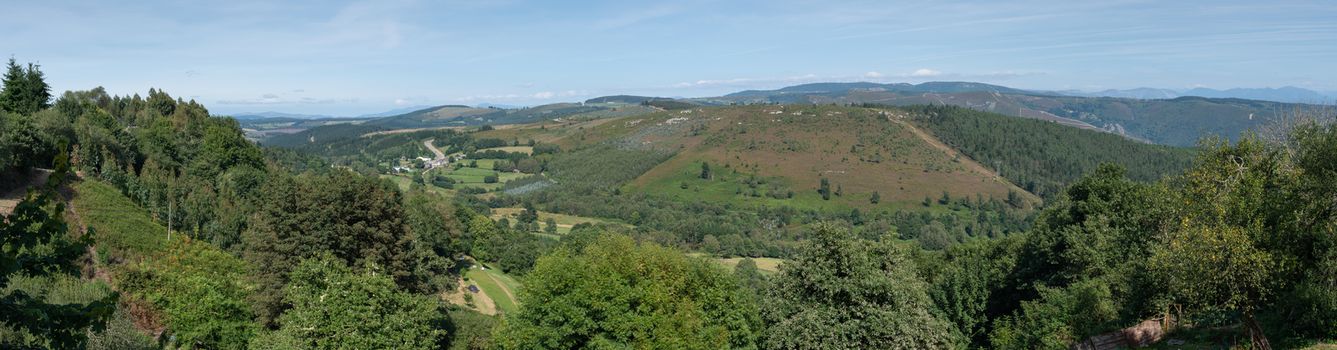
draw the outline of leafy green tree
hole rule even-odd
[[[992,321],[1011,311],[1007,304],[1014,301],[1018,295],[1013,283],[1008,280],[1017,263],[1017,252],[1022,241],[1020,236],[1010,236],[998,240],[976,241],[953,246],[944,251],[941,263],[924,263],[930,285],[928,293],[945,318],[956,324],[958,330],[970,340],[972,347],[987,347],[990,343],[988,337]]]
[[[818,192],[822,195],[823,200],[829,200],[831,195],[830,183],[829,180],[824,177],[820,179],[820,183]]]
[[[870,203],[873,204],[878,204],[881,200],[879,192],[874,191],[876,192],[873,192],[870,198]]]
[[[703,161],[699,178],[708,180],[712,178],[712,173],[708,163]]]
[[[278,331],[257,338],[251,343],[251,348],[334,349],[437,349],[445,339],[446,321],[436,302],[429,298],[398,290],[393,280],[373,266],[364,272],[347,267],[342,259],[326,253],[316,257],[304,260],[291,274],[291,282],[285,288],[285,301],[293,307],[278,318]]]
[[[85,253],[91,233],[75,240],[67,237],[68,227],[63,219],[64,205],[55,201],[57,191],[68,171],[68,163],[62,154],[55,161],[55,168],[44,187],[39,190],[30,191],[0,223],[0,291],[6,290],[14,277],[21,275],[28,276],[69,275],[77,272],[76,260]],[[112,292],[104,298],[87,303],[71,304],[50,304],[21,290],[13,290],[0,297],[0,325],[17,329],[47,341],[46,346],[53,348],[82,348],[87,340],[87,329],[101,330],[114,311],[118,295]]]
[[[579,253],[563,247],[542,258],[525,280],[526,284],[520,295],[521,311],[508,319],[493,341],[503,349],[640,348],[706,349],[755,347],[756,336],[761,327],[756,305],[746,290],[727,272],[711,262],[685,256],[680,252],[647,243],[637,244],[628,237],[605,233],[588,244]]]
[[[39,165],[38,160],[48,147],[48,143],[43,140],[42,133],[33,124],[30,118],[23,116],[0,111],[0,174],[12,171],[21,171],[34,166]],[[5,185],[6,180],[0,180],[0,185]]]
[[[782,265],[764,301],[763,316],[770,326],[763,335],[763,347],[774,349],[841,349],[852,348],[907,349],[949,348],[961,346],[962,339],[951,323],[936,316],[924,282],[917,277],[916,268],[903,249],[888,243],[872,242],[857,238],[846,229],[829,224],[820,224],[811,238],[790,261]]]
[[[557,222],[551,217],[547,219],[546,218],[545,223],[544,232],[550,234],[557,234]]]
[[[768,288],[768,280],[766,276],[762,274],[754,259],[750,258],[742,258],[735,267],[734,272],[735,277],[739,279],[743,286],[760,295]]]
[[[1095,280],[1087,280],[1059,289],[1041,288],[1039,299],[1022,302],[1021,312],[998,319],[989,341],[994,349],[1067,349],[1074,343],[1095,334],[1110,330],[1103,325],[1115,316],[1117,311],[1113,303],[1108,286]]]

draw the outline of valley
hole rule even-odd
[[[850,335],[849,347],[972,348],[1058,348],[1106,341],[1125,329],[1152,329],[1163,337],[1144,345],[1165,346],[1165,336],[1190,338],[1191,345],[1265,340],[1264,331],[1286,347],[1325,347],[1333,299],[1327,267],[1335,218],[1327,206],[1337,134],[1331,115],[1315,114],[1270,139],[1248,132],[1274,117],[1238,120],[1237,113],[1298,106],[1258,101],[1202,99],[1145,100],[1057,96],[979,83],[873,84],[826,83],[705,98],[655,98],[623,95],[520,108],[445,105],[365,119],[235,118],[210,114],[204,106],[151,90],[148,97],[107,95],[103,90],[70,92],[38,112],[0,112],[0,164],[6,294],[5,305],[73,321],[59,334],[13,322],[0,324],[0,346],[124,348],[278,348],[321,341],[325,348],[393,348],[416,341],[414,348],[690,348],[813,348],[824,343],[793,335],[851,325],[896,335]]]

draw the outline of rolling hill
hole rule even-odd
[[[917,109],[844,107],[817,105],[714,107],[662,112],[608,120],[576,129],[554,127],[518,129],[534,139],[550,133],[566,136],[546,139],[572,150],[602,147],[617,150],[648,150],[672,154],[625,183],[624,191],[663,195],[683,200],[820,209],[891,207],[916,207],[928,197],[952,196],[1007,198],[1009,193],[1025,195],[1031,202],[1038,199],[1026,193],[1044,193],[1105,161],[1124,165],[1147,181],[1186,166],[1192,155],[1188,150],[1140,143],[1100,132],[1080,130],[1042,122],[962,109],[947,116],[947,111]],[[1009,153],[1000,155],[979,152],[980,148],[1008,139]],[[996,136],[982,135],[968,125],[984,125],[1000,129]],[[819,191],[823,178],[828,182],[830,194],[825,200]],[[1083,154],[1066,155],[1050,147],[1067,147]],[[488,131],[489,136],[520,131]],[[1027,167],[1041,168],[1045,171],[1020,171]],[[873,203],[872,193],[878,192],[880,203]],[[1115,150],[1119,153],[1103,154],[1101,149]],[[987,159],[984,165],[974,159]]]
[[[774,90],[746,91],[718,97],[690,99],[698,103],[722,105],[727,104],[868,104],[903,106],[931,104],[957,106],[1014,116],[1047,120],[1081,128],[1104,131],[1147,142],[1177,146],[1192,146],[1201,138],[1213,135],[1234,139],[1244,132],[1267,124],[1297,109],[1323,108],[1313,105],[1228,98],[1178,97],[1170,99],[1147,99],[1068,96],[1054,92],[1029,91],[979,83],[947,82],[931,82],[919,84],[832,83],[805,84]]]

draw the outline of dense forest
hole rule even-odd
[[[1190,149],[1165,146],[1151,146],[1113,134],[1092,132],[1041,120],[1009,117],[962,107],[933,105],[929,106],[905,107],[916,116],[915,122],[931,130],[936,137],[974,159],[995,169],[1002,175],[1028,191],[1049,199],[1061,192],[1065,186],[1084,174],[1094,171],[1099,164],[1110,163],[1123,165],[1132,179],[1143,181],[1156,181],[1163,174],[1177,173],[1188,167],[1193,157]]]
[[[1226,334],[1212,339],[1257,349],[1303,347],[1337,338],[1337,126],[1329,114],[1298,122],[1277,138],[1243,135],[1238,142],[1208,139],[1196,150],[1128,146],[1131,141],[1038,121],[1002,118],[953,107],[914,107],[918,122],[948,144],[1048,199],[1039,209],[1005,199],[943,195],[918,208],[841,212],[675,201],[648,194],[622,193],[622,186],[673,154],[606,142],[569,150],[536,144],[530,154],[476,152],[520,141],[478,138],[465,131],[428,131],[335,141],[290,149],[263,148],[245,139],[235,119],[211,115],[205,107],[152,88],[146,96],[110,96],[102,88],[52,95],[39,66],[9,62],[0,95],[0,193],[21,192],[0,226],[0,348],[197,349],[564,349],[573,348],[772,349],[927,348],[1065,349],[1095,336],[1152,321],[1175,325],[1177,334]],[[426,138],[468,160],[507,159],[512,175],[526,159],[533,174],[479,195],[435,185],[430,178],[394,183],[379,163],[420,154]],[[444,299],[468,274],[491,266],[520,280],[516,310],[490,317]],[[608,222],[576,224],[563,234],[534,234],[540,222],[555,228],[551,213],[603,218]],[[760,271],[761,258],[783,259],[776,272]],[[493,214],[517,207],[514,221]],[[715,258],[736,258],[728,268]]]

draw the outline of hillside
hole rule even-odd
[[[286,148],[319,148],[326,143],[346,142],[353,138],[408,132],[450,129],[487,125],[495,126],[525,124],[533,124],[541,122],[565,123],[646,113],[654,111],[653,107],[631,104],[608,104],[593,106],[565,103],[514,109],[485,108],[451,105],[434,107],[394,116],[347,123],[336,123],[347,119],[339,119],[323,125],[303,130],[282,129],[291,133],[270,133],[271,137],[260,140],[262,144]]]
[[[915,207],[926,197],[936,198],[947,192],[957,196],[1006,198],[1009,192],[1023,192],[984,167],[962,157],[901,120],[888,118],[870,109],[820,106],[747,106],[683,110],[621,119],[590,129],[584,140],[570,139],[562,141],[572,147],[599,142],[610,143],[629,148],[642,148],[676,151],[675,155],[629,183],[628,189],[635,192],[664,194],[679,199],[717,202],[754,203],[824,209],[883,206],[896,207]],[[818,190],[823,179],[829,182],[830,192],[824,201]],[[703,163],[712,170],[708,179],[701,178]],[[880,204],[872,204],[870,198],[874,192],[879,192]]]
[[[903,106],[930,104],[951,105],[1008,115],[1054,121],[1077,127],[1105,131],[1148,142],[1176,146],[1193,146],[1201,138],[1215,135],[1235,140],[1242,132],[1262,126],[1294,110],[1319,108],[1311,105],[1252,100],[1193,97],[1180,97],[1172,99],[1145,99],[1065,96],[1058,93],[1034,92],[978,83],[931,82],[920,84],[827,83],[801,85],[774,90],[741,92],[714,98],[693,99],[702,102],[718,104],[743,103],[868,104]]]

